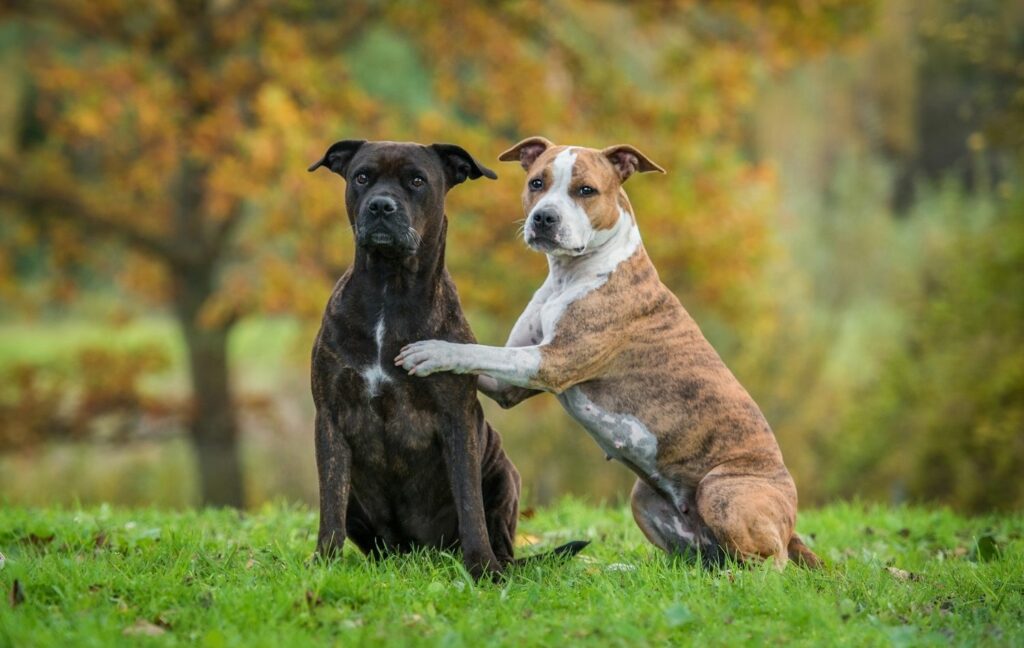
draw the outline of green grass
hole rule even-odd
[[[242,515],[232,511],[167,512],[102,508],[58,510],[11,507],[0,508],[0,548],[7,557],[0,584],[9,593],[16,578],[24,590],[24,602],[12,608],[6,594],[0,606],[0,646],[153,644],[246,645],[357,645],[365,643],[403,645],[667,645],[671,644],[760,645],[767,643],[866,645],[1024,645],[1024,515],[964,519],[947,511],[838,505],[803,515],[800,528],[829,565],[821,571],[751,567],[710,572],[666,559],[644,541],[624,508],[597,508],[567,500],[522,522],[520,532],[540,542],[520,552],[526,554],[571,538],[588,537],[594,543],[574,561],[521,568],[501,584],[471,582],[455,557],[432,552],[371,564],[349,546],[341,560],[329,566],[310,561],[317,516],[308,509],[279,505]],[[131,634],[133,629],[159,633],[151,638]]]

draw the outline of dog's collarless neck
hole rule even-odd
[[[413,298],[417,301],[431,302],[438,285],[443,280],[445,251],[443,243],[435,252],[421,249],[413,256],[400,259],[387,257],[362,251],[358,252],[354,264],[354,270],[357,275],[367,278],[361,285],[370,292],[378,292],[383,296]]]

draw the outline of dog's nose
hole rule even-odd
[[[549,228],[558,224],[560,220],[559,214],[553,210],[542,209],[535,212],[532,217],[535,226],[540,227],[545,227]]]
[[[378,196],[371,199],[367,205],[368,210],[375,215],[384,215],[394,213],[397,209],[397,204],[392,198],[385,196]]]

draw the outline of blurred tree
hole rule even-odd
[[[257,303],[252,295],[270,275],[263,273],[233,292],[223,273],[241,247],[236,237],[247,211],[247,198],[264,186],[280,183],[280,170],[258,127],[270,120],[290,117],[275,80],[307,71],[301,61],[316,58],[316,47],[343,41],[372,14],[372,7],[329,11],[298,3],[185,1],[154,4],[109,0],[91,3],[57,0],[6,4],[5,17],[18,21],[31,80],[17,150],[4,158],[0,179],[0,195],[38,226],[44,227],[58,255],[87,259],[89,241],[105,237],[122,243],[134,253],[122,276],[151,301],[168,303],[178,321],[187,347],[193,398],[192,434],[205,503],[240,506],[245,500],[228,372],[228,336],[235,321]],[[323,21],[333,25],[328,39],[316,25]],[[117,270],[99,259],[91,259],[100,270]]]
[[[1014,246],[1024,227],[1019,199],[1024,139],[1024,5],[984,0],[924,1],[886,4],[861,48],[800,63],[767,90],[758,116],[759,154],[778,163],[782,206],[773,229],[787,250],[765,277],[781,312],[749,337],[755,342],[734,366],[752,378],[747,384],[777,428],[793,470],[811,486],[800,493],[805,502],[841,496],[940,501],[973,511],[1019,504],[1021,492],[1013,475],[1024,461],[1019,442],[1020,356],[1015,351],[1024,313],[1006,303],[1014,289]]]
[[[987,191],[1016,171],[1016,155],[1024,146],[1024,23],[1024,3],[1008,3],[997,0],[955,0],[937,4],[925,0],[909,4],[909,13],[916,19],[909,39],[921,54],[917,62],[914,147],[899,158],[901,166],[895,197],[897,208],[906,208],[913,196],[914,184],[926,179],[933,182],[955,173],[969,190]]]
[[[894,488],[901,499],[940,501],[973,512],[997,509],[1014,510],[1024,505],[1024,483],[1019,476],[1024,457],[1024,299],[1024,200],[1018,187],[1016,195],[962,218],[967,209],[960,205],[930,237],[915,283],[904,287],[904,298],[908,307],[906,332],[886,358],[878,384],[858,395],[862,401],[843,426],[843,437],[857,441],[844,448],[830,481],[837,493],[887,497]]]
[[[717,340],[761,308],[754,281],[773,249],[766,224],[776,199],[771,166],[747,161],[744,146],[759,79],[810,54],[844,44],[872,21],[873,1],[764,4],[750,0],[705,3],[686,0],[631,5],[617,2],[396,2],[345,3],[344,8],[298,1],[185,0],[165,2],[40,0],[4,4],[5,23],[19,32],[23,79],[17,137],[0,155],[0,196],[32,226],[0,233],[0,242],[15,258],[25,239],[42,233],[58,269],[77,264],[94,276],[110,274],[150,306],[171,306],[187,344],[195,409],[192,428],[206,503],[239,505],[244,501],[228,372],[227,343],[234,321],[250,311],[294,313],[314,321],[350,253],[337,181],[306,177],[304,167],[338,137],[456,141],[485,158],[525,135],[544,134],[555,141],[604,146],[621,141],[637,144],[672,173],[667,179],[637,179],[631,190],[647,244],[667,283],[700,313]],[[522,177],[511,166],[504,182],[460,189],[448,260],[468,306],[500,323],[491,341],[498,341],[539,282],[545,267],[542,257],[524,252],[514,233]]]

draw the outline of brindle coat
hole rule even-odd
[[[706,557],[721,557],[720,548],[738,558],[772,558],[781,566],[790,558],[815,566],[819,560],[795,535],[797,492],[771,428],[752,398],[728,369],[674,294],[662,283],[639,238],[635,217],[621,185],[634,171],[661,171],[659,167],[629,145],[602,150],[557,146],[541,138],[529,138],[503,154],[501,160],[519,160],[529,176],[522,200],[529,220],[524,235],[531,246],[547,251],[551,273],[516,325],[505,348],[419,342],[403,349],[396,361],[416,376],[442,371],[480,374],[480,389],[507,408],[542,390],[555,393],[565,408],[591,433],[609,456],[625,463],[639,475],[631,496],[635,520],[650,541],[666,551],[687,553],[700,548]]]
[[[424,381],[411,378],[388,362],[406,342],[427,338],[473,343],[474,337],[463,315],[456,289],[445,267],[445,195],[450,188],[468,179],[497,177],[458,146],[384,142],[344,141],[334,144],[311,171],[323,165],[346,178],[346,209],[358,243],[354,263],[338,282],[330,298],[312,353],[312,392],[316,407],[316,454],[320,485],[320,525],[316,550],[323,556],[338,555],[346,536],[371,557],[423,547],[462,549],[465,565],[473,575],[500,571],[512,560],[520,485],[520,476],[503,451],[498,433],[485,421],[472,377],[445,373]]]

